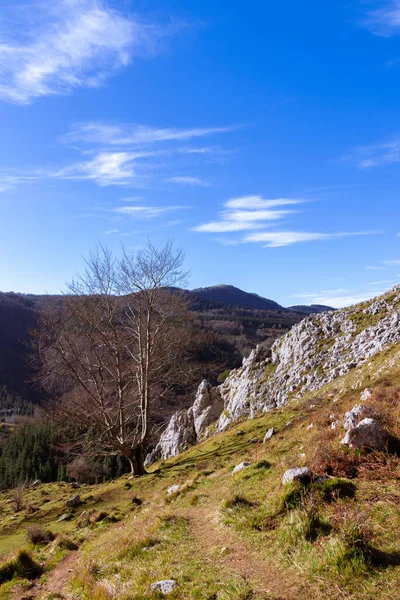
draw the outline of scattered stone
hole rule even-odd
[[[35,480],[31,485],[31,487],[34,487],[42,484],[42,481],[39,479]]]
[[[368,388],[366,388],[360,395],[360,401],[364,402],[365,401],[369,399],[372,395],[372,389]]]
[[[178,585],[176,581],[174,580],[164,580],[153,583],[150,587],[149,586],[148,593],[152,593],[156,591],[160,592],[163,595],[167,595],[171,593],[177,586]]]
[[[221,556],[224,556],[228,554],[229,554],[229,549],[226,547],[222,547],[219,552],[220,557]]]
[[[313,428],[314,426],[314,424],[312,423],[308,425],[307,430],[309,430]]]
[[[232,474],[233,475],[234,475],[251,466],[251,463],[246,461],[244,461],[238,465],[233,469]]]
[[[296,468],[288,470],[284,473],[282,480],[282,484],[286,485],[295,481],[299,481],[302,483],[308,483],[311,481],[312,473],[308,467],[303,467],[299,468]]]
[[[59,522],[63,521],[68,520],[70,519],[70,515],[67,513],[65,513],[61,515],[57,520],[57,522]]]
[[[266,433],[264,437],[263,442],[264,443],[270,439],[271,439],[274,434],[274,429],[272,426]]]
[[[242,430],[240,429],[238,430],[237,430],[235,435],[238,436],[242,436],[246,433]]]
[[[69,507],[77,507],[81,505],[82,503],[82,502],[79,495],[75,495],[66,502],[66,506]]]
[[[167,490],[167,494],[170,495],[171,495],[179,491],[180,486],[178,485],[173,485]]]
[[[250,441],[250,443],[255,444],[259,443],[259,440],[256,436],[254,439],[253,437]]]
[[[387,447],[388,437],[381,424],[373,418],[366,418],[359,422],[357,426],[349,429],[344,437],[341,441],[341,445],[346,445],[352,448],[368,448],[380,451],[385,451]]]
[[[344,417],[343,427],[347,430],[351,429],[357,426],[361,420],[371,413],[371,409],[368,406],[359,404],[354,406],[352,410],[346,413]]]
[[[70,484],[70,488],[73,489],[79,489],[81,487],[79,483],[77,482],[71,482]]]
[[[285,429],[289,427],[292,423],[292,421],[288,421],[284,426],[283,429]]]

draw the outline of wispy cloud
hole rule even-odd
[[[307,299],[310,304],[317,304],[339,308],[345,307],[369,300],[374,296],[380,295],[386,292],[389,287],[384,287],[379,290],[367,291],[362,293],[355,290],[342,289],[332,290],[324,290],[312,293],[298,294],[292,297]]]
[[[184,206],[165,206],[161,207],[147,206],[121,206],[111,210],[120,215],[126,215],[136,219],[149,219],[156,218],[168,212],[179,211],[190,207]]]
[[[321,241],[335,239],[352,236],[367,235],[375,232],[350,232],[328,233],[292,231],[280,231],[278,232],[262,232],[251,234],[245,237],[244,241],[249,242],[257,242],[262,243],[266,247],[281,247],[303,242]]]
[[[194,139],[219,134],[227,133],[235,130],[239,126],[233,125],[222,127],[169,128],[163,128],[129,124],[125,125],[112,125],[103,123],[94,122],[77,124],[67,135],[63,136],[64,143],[75,143],[94,144],[118,146],[131,146],[146,145],[164,142],[188,141]],[[210,149],[186,148],[185,149],[179,148],[179,152],[204,154],[210,152]]]
[[[360,169],[369,169],[374,168],[388,164],[400,162],[400,137],[394,137],[394,138],[366,146],[356,148],[346,159],[355,163]]]
[[[383,263],[384,264],[390,266],[396,266],[400,265],[400,259],[392,259],[388,260],[384,260]]]
[[[301,200],[285,199],[275,199],[271,200],[265,199],[260,196],[243,196],[245,197],[236,198],[229,200],[224,204],[225,209],[219,212],[219,220],[199,225],[193,228],[195,231],[202,232],[218,233],[244,231],[264,228],[266,223],[273,221],[278,221],[294,211],[288,210],[277,209],[277,207],[301,203]]]
[[[192,176],[173,176],[175,177],[170,177],[166,179],[166,181],[183,185],[203,187],[210,187],[211,185],[209,182],[201,178]]]
[[[218,233],[248,232],[242,238],[231,241],[221,238],[216,240],[226,245],[235,245],[239,243],[259,243],[266,247],[281,247],[303,242],[319,241],[358,235],[365,235],[374,232],[349,232],[327,233],[286,230],[276,230],[271,227],[284,220],[290,215],[297,213],[292,207],[303,204],[308,201],[303,199],[285,198],[266,199],[258,195],[248,195],[228,200],[224,205],[224,210],[220,211],[218,220],[205,223],[196,226],[192,229],[197,232]]]
[[[154,153],[148,152],[100,152],[91,159],[75,163],[58,171],[52,173],[53,177],[62,179],[79,180],[89,180],[93,181],[100,186],[121,185],[126,185],[135,181],[138,185],[141,176],[143,180],[144,175],[139,176],[138,170],[141,166],[137,164],[138,159],[154,155]]]
[[[363,23],[367,28],[375,34],[378,35],[387,37],[400,32],[400,0],[391,0],[385,2],[381,8],[376,10],[370,11]]]
[[[181,141],[231,131],[234,127],[218,127],[181,129],[175,128],[155,128],[140,126],[112,126],[101,124],[86,124],[80,126],[58,140],[68,145],[79,155],[75,161],[62,167],[49,166],[41,169],[28,169],[24,172],[0,173],[0,192],[12,189],[18,184],[41,179],[88,180],[100,186],[116,186],[148,187],[150,181],[167,182],[188,186],[209,187],[213,185],[206,178],[196,176],[192,171],[185,175],[188,166],[185,161],[185,154],[194,156],[189,167],[194,169],[194,164],[202,164],[207,153],[205,148],[181,148]],[[180,169],[181,175],[170,175],[173,171]],[[168,146],[163,145],[168,142]]]
[[[129,64],[133,55],[154,52],[157,40],[168,32],[168,28],[142,22],[137,17],[127,17],[110,7],[105,0],[58,0],[54,2],[37,0],[31,4],[16,8],[8,20],[4,18],[0,30],[0,59],[2,66],[0,70],[0,98],[9,102],[25,104],[40,96],[66,94],[79,87],[95,87],[102,83],[112,72]]]

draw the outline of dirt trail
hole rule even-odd
[[[12,597],[12,600],[45,600],[49,594],[62,593],[71,576],[72,571],[77,564],[80,557],[79,551],[72,551],[61,561],[56,566],[49,574],[46,581],[42,584],[38,581],[34,583],[32,587],[28,589],[26,587],[17,589],[15,593]]]
[[[214,507],[201,507],[197,506],[186,513],[193,533],[204,555],[209,555],[211,560],[218,563],[239,575],[251,584],[258,598],[270,598],[274,600],[298,600],[302,598],[310,599],[314,597],[313,590],[298,577],[294,574],[282,571],[272,564],[263,559],[262,555],[252,548],[244,541],[240,539],[234,529],[223,525],[220,521],[220,516]],[[225,549],[219,554],[217,549]]]

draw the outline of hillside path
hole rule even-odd
[[[68,555],[57,564],[53,570],[49,572],[47,579],[44,583],[40,583],[40,580],[34,582],[32,587],[28,589],[26,587],[17,589],[12,597],[12,600],[45,600],[49,594],[53,594],[62,593],[71,576],[72,572],[79,561],[80,555],[80,551],[71,551]]]
[[[189,521],[190,527],[202,553],[214,563],[219,563],[224,567],[243,578],[253,588],[257,598],[276,600],[293,600],[319,598],[315,594],[316,590],[310,589],[310,585],[302,580],[301,576],[285,570],[284,572],[271,563],[266,561],[259,552],[239,537],[234,528],[221,524],[219,511],[215,511],[215,506],[197,506],[186,512],[185,516]],[[222,553],[217,551],[222,549],[226,549]]]

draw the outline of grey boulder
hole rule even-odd
[[[148,590],[148,593],[152,593],[157,591],[161,593],[163,595],[167,595],[171,593],[177,586],[178,585],[176,581],[171,579],[166,579],[168,580],[163,580],[156,582],[152,584],[151,585]]]
[[[282,480],[282,484],[286,485],[287,484],[297,481],[304,483],[309,483],[311,480],[312,474],[311,470],[307,467],[302,467],[300,468],[296,468],[288,470],[284,474]]]
[[[359,422],[357,426],[351,429],[349,429],[344,437],[341,441],[341,444],[348,446],[351,448],[368,448],[380,451],[385,451],[387,447],[388,437],[381,424],[373,418],[366,418]]]

